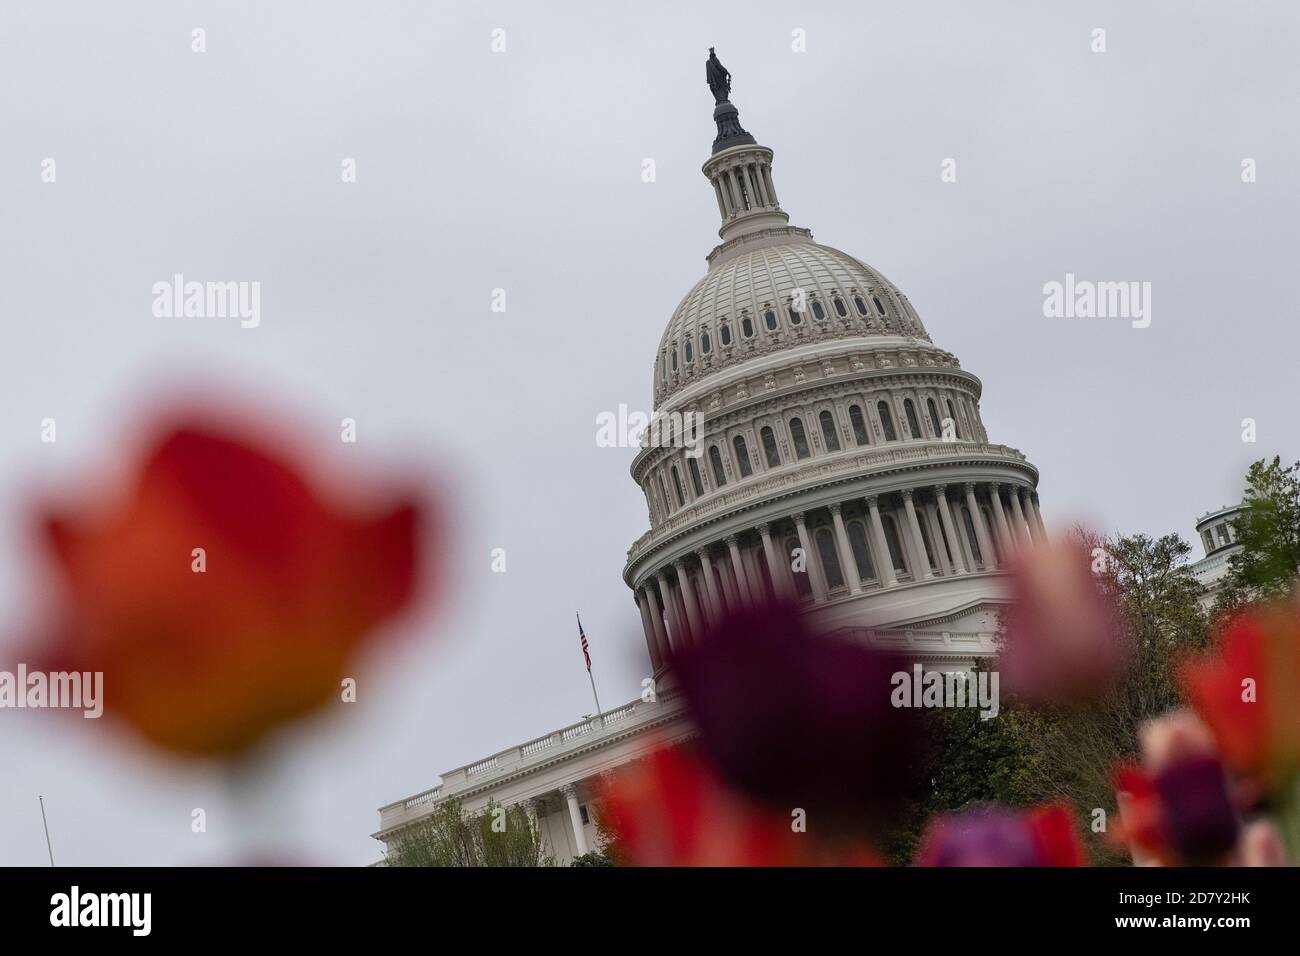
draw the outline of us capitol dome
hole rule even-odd
[[[450,798],[472,814],[494,805],[524,807],[556,862],[565,863],[600,845],[593,797],[602,774],[695,734],[670,670],[671,656],[732,607],[777,597],[799,601],[821,631],[897,648],[930,669],[958,670],[993,652],[1004,565],[1012,551],[1044,535],[1035,489],[1038,471],[1014,448],[991,443],[980,416],[981,382],[933,342],[907,297],[876,270],[842,251],[814,242],[811,231],[791,224],[776,195],[771,152],[744,130],[729,99],[730,77],[711,51],[707,69],[718,133],[703,172],[712,185],[722,225],[705,274],[673,312],[653,360],[654,410],[660,425],[633,460],[631,474],[646,496],[650,529],[631,546],[623,574],[637,601],[655,681],[639,698],[441,774],[438,785],[382,807],[376,839],[392,849]]]
[[[951,353],[935,345],[908,297],[874,268],[838,249],[815,242],[809,229],[791,225],[774,189],[773,152],[745,131],[729,98],[730,76],[711,51],[707,71],[715,99],[716,140],[702,170],[712,187],[721,223],[705,276],[683,297],[668,322],[653,362],[654,413],[661,424],[654,438],[648,435],[630,470],[646,497],[650,528],[630,548],[623,578],[635,593],[655,674],[664,672],[672,653],[737,604],[773,597],[798,600],[819,629],[897,647],[939,667],[990,654],[1002,592],[1002,569],[1014,548],[1045,536],[1036,491],[1038,472],[1017,449],[991,442],[980,415],[981,384]]]

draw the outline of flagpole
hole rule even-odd
[[[589,655],[587,657],[589,678],[591,685],[596,708],[594,717],[598,717],[601,713],[601,709],[595,683]],[[575,616],[580,634],[583,635],[583,632],[579,613],[575,611]]]
[[[595,700],[596,710],[596,715],[599,716],[601,712],[598,696],[596,692],[596,687],[594,681],[594,677],[591,671],[589,671],[589,675],[593,692],[593,696]]]
[[[54,864],[47,820],[42,795],[38,795],[38,800],[40,804],[43,824],[51,868]]]

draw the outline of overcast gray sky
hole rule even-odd
[[[1022,449],[1039,468],[1048,525],[1085,518],[1103,530],[1192,533],[1196,516],[1236,497],[1248,461],[1275,453],[1296,460],[1296,250],[1300,12],[1293,3],[841,3],[650,4],[361,2],[5,4],[0,17],[0,620],[19,622],[33,571],[24,510],[32,488],[76,479],[112,460],[128,424],[160,385],[199,376],[320,429],[308,437],[336,455],[338,419],[356,417],[366,459],[435,462],[454,506],[454,599],[429,631],[361,672],[360,702],[293,730],[267,811],[283,822],[283,843],[316,862],[372,862],[378,806],[434,785],[438,773],[570,723],[592,708],[572,616],[582,610],[605,706],[632,699],[647,667],[637,611],[619,576],[628,545],[646,529],[645,501],[627,474],[633,451],[595,446],[595,416],[620,404],[648,408],[653,354],[673,307],[702,274],[718,228],[713,192],[699,171],[715,134],[702,62],[712,44],[730,71],[743,125],[776,152],[774,180],[792,222],[877,267],[909,295],[935,340],[984,381],[983,417],[993,439]],[[45,863],[37,794],[45,794],[57,862],[88,865],[226,862],[246,846],[217,772],[168,764],[105,727],[0,710],[0,864]],[[261,325],[152,317],[150,286],[173,275],[261,282]],[[1042,286],[1070,272],[1087,279],[1151,281],[1152,324],[1042,317]],[[208,833],[191,833],[191,808],[208,811]],[[57,444],[39,442],[44,417],[57,418]],[[490,573],[493,547],[507,549],[507,574]],[[1257,419],[1258,444],[1241,442],[1244,417]],[[1241,182],[1242,159],[1257,160],[1258,182]],[[41,183],[42,159],[57,161],[57,183]],[[193,28],[206,29],[207,53],[191,53]],[[939,181],[946,157],[957,159],[957,183]],[[1107,53],[1090,52],[1095,27],[1106,29]],[[346,157],[356,158],[357,183],[340,182]],[[507,312],[489,310],[496,287],[507,290]],[[642,159],[655,159],[657,182],[641,182]],[[505,29],[506,52],[491,52],[493,29]],[[806,30],[807,52],[791,51],[794,29]]]

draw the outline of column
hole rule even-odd
[[[739,536],[730,534],[725,540],[730,556],[732,567],[740,593],[741,600],[748,605],[754,603],[754,597],[746,573],[739,547]]]
[[[660,647],[661,658],[665,663],[671,659],[671,647],[664,624],[663,615],[657,597],[655,587],[648,583],[644,590],[649,606],[651,622]]]
[[[666,571],[661,570],[657,576],[660,595],[671,632],[671,645],[674,651],[680,652],[686,645],[685,628],[676,607]]]
[[[997,568],[996,555],[984,521],[982,510],[978,507],[978,503],[975,493],[975,483],[969,482],[964,485],[966,503],[971,516],[982,557],[985,570],[993,570]]]
[[[1009,496],[1013,518],[1013,526],[1016,538],[1019,543],[1025,545],[1031,544],[1028,534],[1028,527],[1020,502],[1019,489],[1014,485],[1010,485]]]
[[[749,173],[748,164],[740,166],[741,178],[750,201],[751,209],[755,207],[759,202],[757,190],[755,188],[753,180]]]
[[[772,180],[769,166],[765,162],[761,168],[762,174],[765,179],[767,196],[771,205],[776,206],[779,204]]]
[[[790,576],[788,561],[778,560],[778,554],[771,536],[769,523],[764,523],[758,526],[769,571],[774,588],[780,597],[792,601],[797,599]]]
[[[716,568],[720,582],[723,614],[735,611],[740,605],[735,581],[732,575],[729,561],[720,561]]]
[[[725,614],[718,591],[717,582],[713,570],[712,562],[707,548],[702,547],[696,550],[696,554],[700,561],[705,582],[706,603],[709,607],[711,618],[715,625],[722,620]]]
[[[833,522],[839,558],[845,579],[849,585],[851,593],[860,593],[862,589],[861,581],[841,513],[841,504],[837,502],[829,506]]]
[[[1030,495],[1029,500],[1033,516],[1039,531],[1040,541],[1047,544],[1047,532],[1041,514],[1039,497],[1036,491]]]
[[[767,199],[767,183],[763,181],[763,163],[754,164],[754,174],[749,178],[754,180],[754,185],[758,187],[758,198],[760,206],[771,206]]]
[[[793,515],[796,527],[797,535],[805,556],[805,568],[811,584],[814,598],[817,603],[824,603],[828,597],[828,592],[818,553],[810,539],[805,522],[805,515],[802,511]]]
[[[571,784],[565,784],[559,789],[567,804],[574,833],[575,846],[577,850],[577,855],[585,855],[588,851],[587,844],[578,801],[576,787]]]
[[[679,588],[682,596],[692,641],[697,640],[704,632],[703,622],[700,609],[695,593],[693,584],[687,572],[684,559],[680,558],[673,562],[676,569]]]
[[[662,660],[656,632],[653,627],[646,597],[639,590],[634,593],[634,598],[640,611],[645,637],[651,660],[653,672],[657,673],[662,667]]]
[[[934,489],[939,512],[946,538],[950,557],[956,574],[963,574],[967,571],[961,546],[946,497],[946,485],[936,485]]]
[[[525,800],[525,807],[529,821],[536,834],[538,842],[545,852],[547,842],[541,824],[545,811],[544,801],[539,796]]]
[[[715,187],[715,193],[717,200],[720,213],[723,220],[728,219],[728,211],[725,204],[721,188],[717,179],[713,183]]]
[[[920,574],[913,573],[913,580],[923,580],[930,579],[933,575],[931,570],[927,551],[913,500],[913,489],[902,489],[901,494],[904,504],[908,526],[913,539],[920,566]]]
[[[1014,550],[1016,544],[1011,534],[1001,500],[1000,484],[995,482],[990,484],[990,498],[995,522],[1005,555]]]
[[[868,506],[874,546],[876,551],[876,561],[878,574],[884,587],[891,587],[897,584],[897,579],[893,560],[888,548],[878,507],[878,496],[872,495],[865,499]]]
[[[945,577],[956,573],[948,552],[944,532],[939,518],[936,504],[923,504],[923,510],[932,543],[936,553],[936,557],[940,574]]]
[[[726,176],[731,192],[733,199],[733,214],[739,214],[744,212],[744,205],[737,178],[736,177],[734,168],[729,168],[726,172]]]

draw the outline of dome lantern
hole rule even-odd
[[[706,78],[715,99],[714,118],[717,130],[710,159],[704,164],[702,172],[713,184],[722,222],[719,233],[724,242],[738,236],[787,225],[789,217],[779,206],[771,174],[772,150],[759,144],[740,124],[738,110],[729,100],[731,75],[717,58],[714,48],[710,48],[709,57],[706,63]]]

